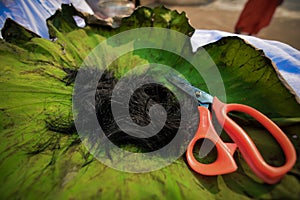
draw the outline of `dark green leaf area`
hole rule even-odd
[[[16,44],[18,44],[26,42],[32,39],[32,38],[39,37],[41,37],[31,31],[21,26],[10,18],[8,18],[5,23],[3,28],[1,30],[2,37],[8,42]]]
[[[131,29],[132,27],[136,28],[145,27],[158,27],[171,29],[186,34],[189,36],[193,35],[194,29],[187,21],[187,18],[185,12],[179,13],[176,10],[172,11],[162,6],[151,9],[146,7],[141,7],[140,9],[136,9],[130,17],[124,18],[122,20],[121,26],[119,29],[120,33],[122,31]]]
[[[196,160],[201,163],[206,164],[214,163],[218,156],[218,153],[216,148],[213,143],[213,142],[208,139],[201,139],[196,142],[193,150],[193,154]],[[208,152],[204,152],[204,150],[200,148],[203,147],[204,144],[206,149],[212,149]]]
[[[223,78],[227,96],[227,102],[232,103],[242,103],[253,107],[270,117],[274,117],[278,118],[283,117],[299,117],[300,109],[299,105],[295,99],[295,95],[289,92],[284,86],[285,82],[281,82],[279,78],[278,71],[274,68],[273,64],[269,58],[267,58],[261,50],[257,50],[252,46],[246,43],[241,39],[237,37],[225,37],[214,43],[209,44],[204,47],[206,51],[210,54],[212,58],[218,67]]]

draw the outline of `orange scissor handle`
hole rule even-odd
[[[292,168],[296,161],[296,152],[292,144],[288,138],[284,133],[277,125],[264,115],[260,112],[253,108],[245,105],[239,104],[226,104],[221,102],[218,98],[214,97],[212,109],[213,109],[219,122],[227,133],[235,143],[238,147],[240,151],[247,163],[258,177],[259,177],[265,182],[271,184],[278,182],[288,171]],[[277,141],[282,149],[284,153],[286,160],[285,165],[278,167],[271,166],[267,164],[261,155],[253,141],[251,139],[242,128],[231,119],[226,114],[232,111],[237,111],[245,113],[253,117],[267,129]]]
[[[236,145],[231,143],[227,144],[222,141],[219,136],[216,132],[212,124],[211,115],[209,110],[205,107],[199,106],[198,108],[200,115],[200,119],[197,132],[196,132],[195,136],[191,141],[188,146],[186,156],[190,167],[195,171],[201,174],[206,175],[216,175],[229,173],[233,172],[238,168],[233,158],[233,154],[236,148]],[[197,141],[203,139],[208,139],[215,144],[218,154],[217,158],[214,163],[207,164],[203,164],[196,160],[193,154],[193,150],[195,145]]]

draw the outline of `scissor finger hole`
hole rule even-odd
[[[284,153],[276,139],[270,134],[269,130],[268,130],[254,118],[251,116],[245,113],[234,111],[232,111],[228,116],[236,123],[242,128],[243,128],[248,135],[254,143],[260,153],[264,159],[266,163],[267,163],[272,166],[277,167],[284,165],[285,161],[285,158]]]
[[[199,139],[195,144],[193,150],[193,154],[196,160],[201,163],[205,164],[209,164],[215,162],[217,158],[218,154],[215,144],[209,139],[207,139],[201,138],[203,139]]]

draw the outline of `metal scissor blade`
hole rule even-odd
[[[192,85],[184,79],[183,79],[178,76],[174,74],[168,74],[167,76],[166,74],[166,79],[172,84],[183,91],[184,92],[193,97],[197,99],[195,92],[195,91]]]
[[[182,78],[176,75],[171,73],[172,74],[167,75],[166,78],[168,81],[186,93],[195,98],[196,98],[199,103],[199,105],[207,107],[209,106],[206,104],[211,104],[213,101],[213,96],[191,85],[189,82]]]
[[[201,104],[212,104],[213,102],[213,96],[201,90],[200,89],[193,86],[191,87],[193,87],[197,98],[200,103],[201,101]]]

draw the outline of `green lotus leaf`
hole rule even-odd
[[[11,20],[7,20],[2,31],[3,38],[0,42],[0,94],[0,175],[0,180],[3,184],[0,188],[0,199],[34,199],[38,198],[53,199],[193,199],[297,199],[300,195],[300,164],[298,159],[293,169],[279,182],[273,185],[264,184],[255,176],[238,151],[234,156],[239,168],[236,172],[226,175],[209,177],[194,173],[188,166],[183,156],[170,165],[162,169],[148,173],[134,174],[117,171],[102,164],[90,154],[81,142],[74,127],[72,108],[72,94],[76,73],[85,58],[100,42],[118,33],[135,28],[154,26],[172,29],[189,36],[195,31],[189,24],[185,14],[159,7],[152,9],[143,7],[136,9],[131,16],[123,19],[120,28],[114,28],[89,22],[85,28],[78,28],[72,16],[77,15],[88,21],[86,16],[67,4],[60,10],[47,20],[51,40],[43,39]],[[247,104],[261,111],[271,118],[283,129],[294,145],[298,155],[300,148],[299,136],[300,128],[300,106],[293,92],[286,87],[274,65],[264,54],[238,37],[225,37],[200,49],[196,53],[201,54],[208,53],[216,64],[220,72],[225,86],[227,102]],[[206,89],[205,83],[190,63],[169,52],[155,49],[143,49],[127,53],[111,64],[110,69],[119,77],[138,64],[149,63],[160,63],[172,67],[181,73],[194,85]],[[232,113],[232,117],[239,122],[258,146],[266,160],[274,165],[281,165],[285,160],[278,145],[267,132],[252,119],[237,113]],[[201,67],[209,69],[203,62],[197,61]],[[229,140],[225,133],[221,135],[224,140]],[[181,51],[191,51],[191,45]],[[148,39],[155,43],[155,38]]]

